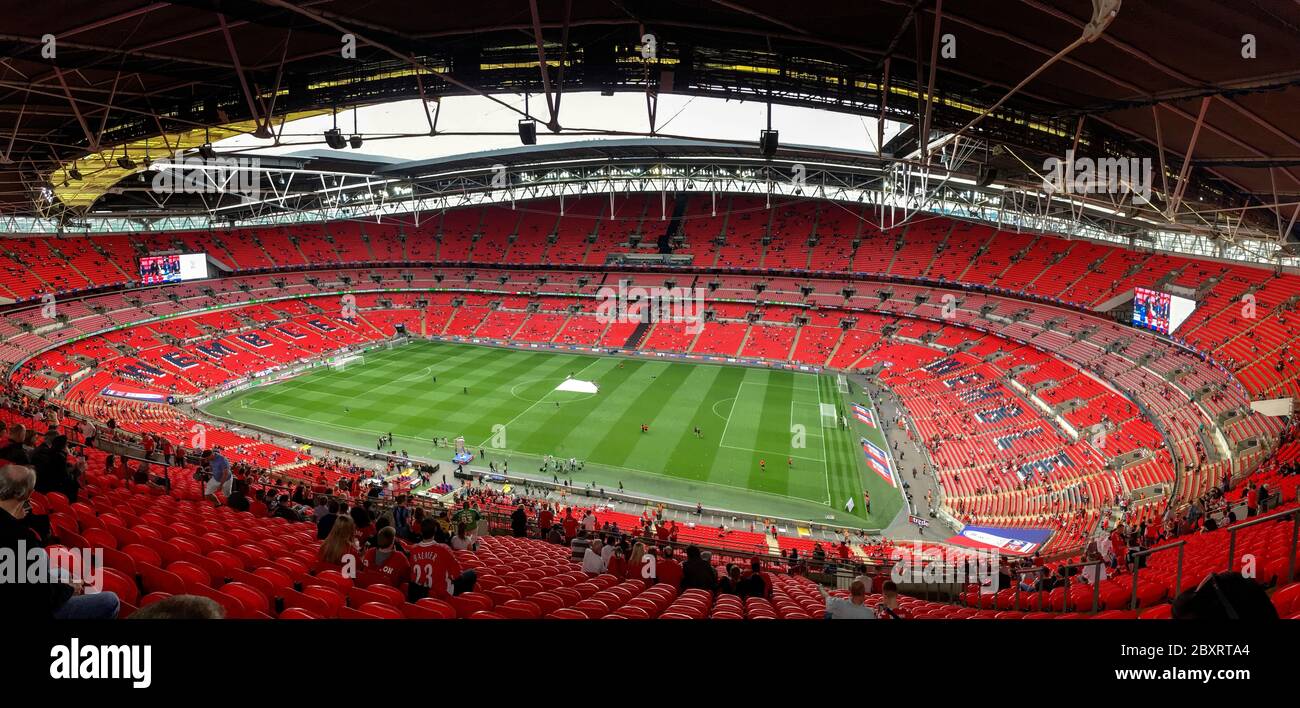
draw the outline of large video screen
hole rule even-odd
[[[1133,304],[1132,324],[1164,334],[1172,334],[1192,313],[1196,307],[1196,301],[1167,293],[1139,287],[1135,289]]]
[[[147,256],[140,259],[139,267],[140,277],[143,284],[165,283],[208,278],[206,254],[202,253]]]

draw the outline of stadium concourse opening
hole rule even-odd
[[[153,688],[205,670],[214,655],[296,676],[321,675],[299,656],[350,631],[369,645],[411,646],[412,630],[447,645],[438,625],[329,624],[328,620],[690,620],[716,634],[764,631],[763,646],[820,646],[828,620],[869,619],[890,668],[923,678],[908,649],[1050,647],[1082,678],[1157,667],[1175,678],[1238,679],[1289,635],[1207,623],[1190,645],[1176,622],[1135,622],[1118,652],[1110,629],[996,630],[1026,619],[1300,619],[1300,362],[1300,137],[1297,3],[1209,3],[1202,0],[868,0],[834,3],[701,0],[533,0],[517,3],[167,2],[34,3],[6,16],[0,92],[0,606],[23,618],[100,622],[15,634],[18,658],[55,683],[117,678]],[[450,640],[463,654],[499,657],[520,632],[479,622]],[[682,635],[647,621],[644,639],[673,652],[663,670],[709,665],[678,653]],[[913,620],[990,619],[987,646],[943,622],[915,633]],[[114,622],[149,617],[249,620],[202,624]],[[711,620],[777,620],[772,630]],[[319,620],[286,633],[280,619]]]

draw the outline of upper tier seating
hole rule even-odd
[[[1088,470],[1127,452],[1139,456],[1116,470],[1077,478],[1088,498],[1113,495],[1112,479],[1129,492],[1181,480],[1179,500],[1193,499],[1210,487],[1229,463],[1211,433],[1217,424],[1232,448],[1261,441],[1238,458],[1247,468],[1268,456],[1281,425],[1246,408],[1248,400],[1300,392],[1300,372],[1290,354],[1298,334],[1289,318],[1300,291],[1300,278],[1242,266],[1228,266],[1039,234],[1014,234],[931,216],[883,231],[863,220],[868,212],[829,204],[723,197],[693,196],[686,201],[677,250],[695,257],[693,266],[818,271],[820,275],[677,275],[677,284],[717,287],[712,296],[765,303],[716,302],[704,335],[679,323],[658,323],[640,340],[639,349],[733,355],[850,369],[890,355],[935,357],[962,345],[971,371],[1028,367],[1012,377],[1077,430],[1107,430],[1101,453],[1086,441],[1046,445],[1037,433],[1007,443],[1012,449],[1062,455]],[[592,322],[592,299],[572,300],[528,292],[592,295],[618,278],[600,273],[492,271],[496,263],[603,264],[609,254],[652,247],[669,226],[655,194],[606,198],[567,199],[562,217],[555,201],[493,206],[424,215],[415,223],[307,225],[125,236],[0,239],[0,267],[13,276],[0,285],[0,297],[27,300],[57,290],[61,320],[49,321],[35,305],[0,311],[0,361],[12,363],[51,347],[61,347],[28,361],[13,377],[31,390],[52,390],[83,369],[100,367],[73,390],[80,397],[109,383],[152,386],[168,393],[192,394],[267,366],[390,335],[398,322],[421,334],[624,347],[636,325]],[[1206,292],[1201,306],[1177,334],[1227,365],[1231,374],[1187,351],[1073,309],[971,292],[956,292],[954,310],[934,287],[848,280],[849,272],[997,287],[1086,307],[1162,278]],[[134,283],[136,257],[163,250],[203,250],[242,276],[63,300],[77,290]],[[352,323],[326,317],[328,333],[310,324],[311,318],[337,311],[337,299],[310,307],[296,300],[166,321],[157,318],[260,298],[306,297],[341,288],[344,276],[357,288],[412,289],[463,288],[501,293],[420,293],[428,306],[362,293],[360,319]],[[968,480],[947,479],[952,502],[979,518],[1031,518],[1052,500],[1026,499],[1007,477],[997,495],[973,498]],[[143,364],[192,355],[194,346],[221,344],[182,371],[164,363],[155,376]],[[428,268],[350,266],[402,261],[483,263],[431,273]],[[967,447],[986,460],[1005,451],[975,435]],[[661,285],[671,276],[640,274],[626,277],[635,284]],[[939,445],[941,462],[958,470],[963,456]],[[143,321],[147,324],[61,346],[73,339]],[[256,347],[238,337],[257,334],[267,343]],[[914,399],[929,406],[933,397],[918,389]],[[274,268],[292,270],[274,276],[249,273]],[[312,268],[313,285],[298,268]],[[1067,517],[1065,526],[1088,523]]]

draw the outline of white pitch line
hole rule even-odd
[[[821,439],[823,457],[823,476],[826,488],[827,500],[827,505],[834,507],[829,488],[829,468],[826,459],[826,443],[824,435]],[[817,380],[818,408],[820,415],[821,406],[823,402],[820,391],[820,380]]]
[[[725,446],[726,435],[738,400],[746,382],[743,379],[737,387],[736,395],[732,398],[732,405],[727,416],[723,432],[719,440],[719,446]]]
[[[503,426],[506,431],[507,436],[509,436],[509,427],[515,422],[545,400],[555,390],[551,390],[545,394],[522,411]],[[589,364],[576,372],[580,374],[603,359],[598,357],[593,359]],[[492,436],[490,436],[476,447],[481,448],[485,447],[487,443],[492,440]],[[574,374],[575,379],[577,374]]]
[[[724,448],[745,452],[756,453],[777,456],[785,456],[797,459],[820,462],[824,463],[825,459],[816,458],[794,454],[787,452],[781,452],[759,449],[738,447],[720,443],[718,446]]]

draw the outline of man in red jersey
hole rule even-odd
[[[545,538],[550,528],[554,521],[554,514],[547,505],[543,505],[538,515],[538,524],[542,538]]]
[[[682,566],[673,556],[672,546],[664,546],[655,564],[656,578],[657,583],[666,583],[676,588],[680,586],[682,575]]]
[[[377,546],[367,550],[362,560],[362,570],[378,582],[395,587],[399,587],[408,580],[410,569],[410,562],[397,546],[395,529],[390,526],[382,528],[377,535]]]
[[[565,517],[562,522],[564,533],[566,543],[570,543],[576,536],[579,522],[573,515],[572,507],[565,509]]]
[[[412,603],[427,596],[444,599],[471,591],[476,583],[476,574],[472,569],[463,572],[453,552],[449,547],[434,540],[438,527],[436,520],[428,517],[421,522],[421,541],[410,549],[410,580],[408,598]]]

